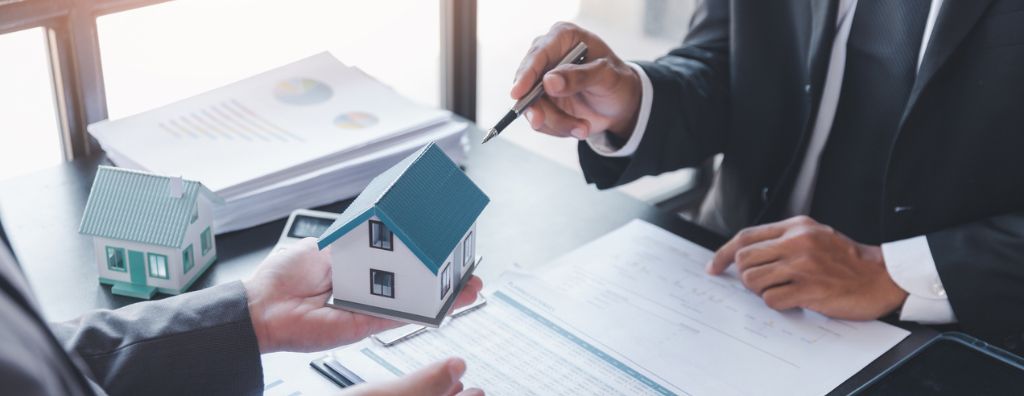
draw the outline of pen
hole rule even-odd
[[[531,91],[517,101],[513,106],[497,124],[492,128],[488,132],[482,143],[486,143],[499,134],[513,121],[521,115],[523,111],[544,93],[543,87],[542,78],[536,84]],[[582,63],[585,57],[587,49],[587,45],[581,42],[576,45],[573,49],[566,54],[556,66],[570,63],[577,64]]]

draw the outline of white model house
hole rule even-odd
[[[167,294],[181,294],[216,260],[217,254],[212,227],[212,204],[221,200],[199,182],[113,167],[101,166],[98,170],[84,212],[79,233],[93,237],[99,283],[111,285],[113,294],[149,299],[158,291]]]
[[[330,246],[332,250],[333,295],[327,304],[339,308],[435,327],[439,325],[478,263],[475,248],[476,220],[490,199],[435,145],[430,143],[374,179],[319,239],[320,249]]]

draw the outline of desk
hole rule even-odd
[[[486,258],[476,273],[487,282],[505,270],[519,266],[527,267],[546,262],[620,226],[635,218],[640,218],[708,247],[715,247],[722,243],[722,238],[680,218],[614,191],[598,191],[577,174],[499,138],[483,146],[477,144],[482,131],[475,130],[470,134],[473,144],[465,170],[493,200],[479,220],[478,252]],[[98,284],[90,239],[77,233],[83,209],[97,166],[105,162],[105,156],[96,155],[27,176],[0,183],[0,216],[14,250],[36,294],[45,316],[51,320],[67,320],[91,309],[120,307],[138,300],[111,295],[110,288]],[[192,288],[200,289],[246,277],[269,252],[285,225],[283,219],[246,230],[216,236],[219,260]],[[843,395],[883,370],[935,335],[931,329],[915,327],[912,335],[838,388],[835,393]],[[320,209],[341,212],[350,201],[345,200]]]

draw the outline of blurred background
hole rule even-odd
[[[360,1],[296,0],[180,0],[176,1],[102,0],[0,0],[0,180],[29,173],[88,153],[84,125],[107,117],[116,119],[165,105],[322,51],[330,51],[344,63],[361,68],[408,97],[428,105],[451,108],[456,103],[486,129],[506,111],[512,102],[508,94],[514,73],[534,37],[544,34],[556,21],[572,21],[600,35],[624,59],[649,60],[658,57],[683,40],[696,0],[519,0],[515,1],[407,0]],[[698,186],[695,170],[687,169],[637,181],[619,190],[643,201],[672,209],[680,205],[679,197]],[[519,120],[502,137],[578,172],[575,140],[554,138],[530,131],[527,123]],[[446,92],[451,82],[444,79],[447,57],[475,59],[475,76],[457,68],[454,78],[470,85],[467,92]],[[470,17],[475,17],[476,44],[474,52],[457,47],[443,33],[447,28],[466,39],[473,32],[466,19],[465,4],[471,4]]]

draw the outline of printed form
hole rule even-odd
[[[856,322],[833,320],[806,310],[774,311],[743,287],[732,271],[718,277],[707,275],[703,269],[713,252],[643,221],[634,221],[554,261],[537,275],[508,274],[490,295],[488,307],[448,322],[442,327],[387,348],[368,340],[333,352],[335,359],[367,381],[393,378],[448,356],[464,357],[469,367],[463,381],[467,387],[480,387],[490,394],[579,395],[649,394],[664,395],[824,395],[903,339],[910,332],[881,322]]]

